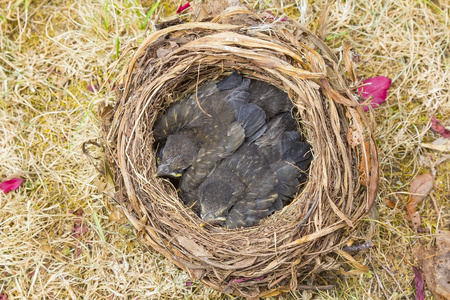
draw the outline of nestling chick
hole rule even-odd
[[[195,189],[220,160],[230,155],[241,145],[245,138],[254,140],[264,132],[266,114],[258,105],[248,104],[250,79],[244,79],[240,74],[235,72],[218,83],[208,83],[201,87],[197,96],[200,108],[193,96],[170,107],[157,123],[154,132],[155,138],[162,143],[167,137],[158,167],[157,176],[163,176],[178,177],[185,173],[181,186],[182,191],[190,191]]]
[[[235,206],[240,207],[243,202],[251,202],[256,204],[255,209],[261,210],[258,212],[253,212],[253,217],[255,214],[267,216],[268,211],[277,197],[275,193],[271,192],[277,184],[276,176],[264,159],[256,151],[257,146],[253,144],[248,145],[244,145],[231,156],[221,162],[207,178],[199,185],[198,189],[190,193],[191,195],[182,194],[182,196],[190,196],[198,199],[199,203],[200,215],[204,221],[216,223],[220,221],[225,221],[226,226],[230,228],[235,228],[240,224],[237,220],[228,218],[229,213],[234,214]],[[244,227],[249,221],[253,222],[249,226],[254,224],[256,220],[250,220],[247,217],[246,224],[242,224]]]
[[[298,189],[298,185],[306,179],[306,172],[312,157],[310,145],[300,141],[301,137],[300,133],[296,131],[284,131],[288,129],[296,128],[295,120],[288,114],[281,114],[271,121],[268,129],[264,135],[253,144],[244,144],[231,156],[220,163],[217,167],[205,180],[194,193],[199,202],[200,215],[205,222],[222,223],[229,228],[247,227],[256,225],[264,218],[283,207],[287,202],[293,198]]]
[[[195,159],[199,149],[199,143],[186,132],[183,134],[176,133],[168,136],[166,143],[170,147],[165,147],[158,158],[159,161],[157,171],[155,175],[158,176],[181,177],[186,170],[191,164],[191,162]],[[169,145],[178,145],[184,150],[180,151],[180,148],[172,147]]]

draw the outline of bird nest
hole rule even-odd
[[[274,20],[266,15],[259,15],[241,8],[226,11],[207,22],[195,22],[173,25],[150,34],[137,50],[123,71],[116,106],[106,113],[103,120],[107,157],[115,182],[114,198],[123,205],[124,211],[138,231],[141,242],[159,252],[188,273],[208,286],[226,293],[250,297],[264,297],[300,288],[307,278],[333,268],[328,256],[349,238],[349,232],[357,227],[374,202],[379,180],[377,151],[368,121],[349,85],[356,82],[348,47],[344,46],[342,66],[336,56],[316,35],[292,20]],[[155,177],[156,164],[153,129],[156,120],[172,103],[194,93],[203,82],[222,78],[235,70],[248,77],[268,82],[287,92],[297,110],[303,134],[312,146],[314,155],[307,184],[290,205],[261,221],[258,226],[232,230],[216,226],[201,226],[202,220],[180,200],[174,187],[168,180]]]

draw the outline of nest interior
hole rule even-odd
[[[116,189],[114,197],[123,207],[126,214],[138,231],[141,242],[161,253],[196,279],[222,292],[251,298],[275,295],[280,292],[297,289],[307,277],[334,268],[322,259],[347,240],[349,230],[355,229],[373,204],[376,194],[379,180],[377,151],[369,123],[349,86],[356,82],[348,46],[344,45],[341,63],[333,52],[315,35],[294,21],[277,21],[241,8],[231,8],[209,21],[176,24],[150,34],[137,50],[123,71],[116,106],[105,114],[103,121],[108,163],[113,173]],[[170,104],[191,94],[205,81],[216,79],[238,69],[243,75],[268,82],[287,92],[298,111],[303,133],[313,148],[314,158],[306,186],[290,205],[262,221],[259,226],[230,231],[222,227],[200,226],[202,220],[180,201],[172,184],[168,181],[154,176],[156,168],[154,144],[152,129],[157,118]]]

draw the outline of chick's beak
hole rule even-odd
[[[155,174],[155,177],[168,176],[170,176],[172,172],[171,172],[166,164],[162,164],[158,166],[157,171]]]
[[[157,177],[167,176],[174,177],[180,177],[183,175],[180,173],[176,173],[170,170],[170,169],[167,164],[162,164],[158,166],[157,171],[154,176]]]
[[[210,211],[205,214],[202,214],[201,217],[204,222],[199,226],[203,226],[207,224],[215,224],[220,223],[227,220],[226,219],[225,217],[216,217],[212,211]]]

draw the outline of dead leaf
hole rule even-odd
[[[265,291],[260,294],[259,295],[260,298],[264,298],[275,297],[283,293],[287,292],[291,291],[290,290],[289,286],[285,286],[274,289]]]
[[[426,148],[442,152],[450,152],[450,140],[447,138],[440,138],[431,143],[421,143],[420,146]]]
[[[417,231],[421,224],[421,220],[420,215],[416,210],[417,205],[422,202],[430,191],[433,186],[434,182],[434,178],[433,178],[432,174],[428,173],[417,176],[411,183],[410,186],[410,199],[406,207],[406,211],[409,218],[412,224],[413,229],[417,232]]]
[[[434,178],[433,178],[432,174],[428,173],[427,174],[423,174],[418,176],[411,182],[410,187],[410,191],[412,200],[414,200],[416,204],[418,204],[422,202],[430,191],[433,186],[434,182]]]
[[[420,244],[413,249],[413,254],[416,259],[426,283],[433,295],[435,299],[440,300],[450,299],[450,283],[448,280],[450,277],[450,231],[439,231],[436,236],[436,248],[433,247],[425,248]]]
[[[387,199],[384,199],[383,202],[386,206],[392,209],[394,209],[396,207],[396,203],[391,200]]]
[[[109,118],[114,114],[114,106],[112,105],[110,105],[105,102],[101,102],[98,107],[98,113],[101,119],[104,121]]]
[[[367,273],[368,272],[366,272],[359,270],[355,270],[345,271],[341,269],[340,268],[340,273],[343,275],[359,275]]]
[[[94,182],[94,186],[97,188],[98,192],[99,193],[103,193],[106,188],[106,184],[103,179],[98,179]]]
[[[437,236],[436,242],[437,248],[437,252],[435,258],[435,265],[436,286],[436,293],[441,296],[447,299],[450,299],[450,243],[450,231],[441,231]]]

